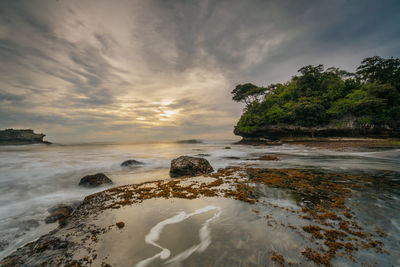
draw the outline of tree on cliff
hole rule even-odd
[[[239,85],[232,91],[234,101],[246,103],[246,107],[236,127],[236,132],[251,133],[270,125],[283,124],[311,127],[340,123],[342,119],[351,117],[360,125],[367,127],[381,126],[386,127],[400,127],[400,60],[396,58],[385,59],[378,57],[370,57],[362,61],[355,74],[333,67],[324,70],[323,65],[309,65],[298,69],[299,74],[284,84],[274,84],[264,87],[259,87],[250,83]]]
[[[259,87],[251,83],[247,83],[245,84],[241,84],[236,86],[234,90],[230,93],[234,95],[233,96],[232,99],[237,102],[243,102],[247,105],[251,104],[253,102],[257,101],[257,102],[261,100],[260,97],[263,96],[264,92],[265,92],[266,88]]]
[[[357,69],[357,73],[362,81],[366,83],[372,83],[389,84],[395,87],[400,91],[400,59],[394,58],[384,59],[378,56],[373,56],[375,57],[370,57],[363,60],[360,65]]]

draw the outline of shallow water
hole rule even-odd
[[[123,221],[126,226],[122,229],[114,229],[102,236],[99,242],[92,249],[96,249],[97,259],[92,263],[100,265],[103,261],[114,266],[133,266],[137,267],[156,266],[280,266],[270,258],[276,252],[285,258],[286,263],[290,262],[295,266],[317,266],[312,262],[307,261],[300,255],[306,246],[310,246],[309,238],[305,238],[304,232],[297,230],[304,226],[309,225],[310,221],[303,219],[296,214],[285,209],[296,210],[300,209],[289,195],[278,189],[270,189],[267,193],[268,197],[261,198],[262,202],[254,205],[230,199],[220,198],[207,198],[191,200],[175,199],[153,199],[145,201],[141,204],[123,208],[116,211],[107,211],[101,215],[99,219],[105,226],[114,224],[119,221]],[[374,208],[375,215],[379,218],[388,212],[392,216],[390,220],[378,220],[371,225],[370,221],[361,222],[361,226],[372,231],[377,227],[388,230],[388,237],[382,239],[385,243],[385,247],[391,254],[378,254],[370,250],[363,250],[352,253],[355,259],[362,257],[362,261],[353,261],[346,257],[337,257],[331,262],[335,266],[360,266],[361,262],[374,264],[378,266],[399,266],[400,260],[399,229],[395,229],[387,224],[391,220],[399,220],[400,216],[394,208],[384,211]],[[371,209],[371,202],[356,196],[348,203],[359,208],[356,213],[366,213],[361,209]],[[289,224],[298,228],[288,228]]]
[[[301,237],[291,234],[285,229],[277,224],[269,230],[263,213],[274,214],[281,218],[280,210],[264,209],[262,213],[252,211],[258,207],[234,200],[221,198],[207,198],[188,201],[177,199],[168,200],[160,199],[145,201],[142,205],[125,208],[113,213],[114,217],[110,218],[107,212],[103,214],[100,220],[108,220],[109,224],[115,221],[125,221],[125,229],[111,231],[104,235],[96,250],[100,258],[96,260],[100,263],[104,261],[114,266],[135,266],[139,267],[152,266],[240,266],[268,266],[271,262],[271,250],[285,252],[285,256],[292,259],[299,258],[298,250],[305,246]],[[294,218],[284,217],[286,221],[290,221]],[[148,242],[150,238],[153,242]]]
[[[336,151],[305,147],[300,145],[288,145],[265,147],[259,147],[240,145],[232,145],[230,141],[218,142],[208,142],[200,144],[177,144],[173,143],[147,144],[115,144],[49,145],[9,146],[0,147],[0,259],[18,247],[38,237],[42,234],[57,226],[56,224],[44,225],[44,219],[47,214],[47,209],[59,203],[68,203],[82,200],[84,196],[105,189],[103,188],[91,189],[81,188],[77,186],[81,177],[99,172],[103,172],[115,182],[113,186],[168,178],[169,167],[171,159],[181,155],[191,155],[206,154],[205,158],[209,160],[214,169],[225,167],[229,165],[240,165],[255,164],[263,167],[278,168],[307,167],[338,171],[376,173],[382,170],[398,171],[400,164],[400,149]],[[388,192],[383,195],[377,194],[376,203],[382,211],[388,209],[392,212],[386,221],[393,231],[398,234],[400,221],[392,207],[400,207],[399,195],[395,192]],[[136,168],[124,168],[119,165],[127,159],[134,159],[145,162],[143,166]],[[266,154],[279,156],[280,161],[260,161],[256,158]],[[369,212],[360,210],[360,217]],[[228,145],[232,149],[224,149]],[[274,201],[281,201],[277,197]],[[360,196],[365,197],[367,193]]]

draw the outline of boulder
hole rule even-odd
[[[133,167],[142,165],[145,163],[135,160],[127,160],[121,163],[122,168],[123,167]]]
[[[60,224],[64,224],[66,218],[68,218],[72,213],[74,209],[72,206],[64,205],[65,204],[62,204],[58,205],[49,209],[48,212],[51,214],[45,218],[45,222],[46,224],[53,223],[57,221],[59,221]]]
[[[79,186],[92,187],[96,187],[105,184],[111,184],[113,183],[111,179],[108,178],[105,174],[101,173],[99,173],[92,175],[88,175],[80,179]]]
[[[186,156],[180,156],[180,157],[172,160],[171,162],[170,175],[172,177],[187,176],[198,176],[198,175],[210,173],[214,171],[212,167],[208,161],[206,159],[202,158]]]

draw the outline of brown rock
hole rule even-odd
[[[182,156],[180,157],[172,160],[171,162],[170,175],[172,177],[187,176],[198,176],[198,175],[210,173],[214,171],[212,167],[208,161],[206,159],[202,158],[193,157],[187,156]]]
[[[125,223],[121,221],[122,222],[117,222],[116,225],[119,229],[123,228],[125,225]]]
[[[79,186],[91,187],[95,187],[99,186],[103,184],[111,184],[113,183],[111,179],[108,178],[105,174],[101,173],[99,173],[92,175],[88,175],[80,179]]]

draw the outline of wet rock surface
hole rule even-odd
[[[111,179],[106,176],[106,175],[102,173],[98,173],[93,175],[88,175],[80,179],[79,186],[90,187],[96,187],[105,184],[111,184],[113,183]]]
[[[66,240],[49,234],[44,236],[43,236],[36,241],[29,243],[23,247],[19,248],[13,253],[7,257],[0,261],[0,266],[8,267],[15,266],[56,266],[51,264],[55,263],[51,259],[56,256],[64,255],[67,249],[71,248],[73,244]],[[55,233],[54,231],[50,233]]]
[[[127,160],[121,163],[121,166],[124,167],[137,167],[143,165],[144,165],[144,163],[136,160],[134,160],[130,159],[132,160]]]
[[[193,157],[187,156],[182,156],[180,157],[172,160],[171,162],[170,175],[172,177],[189,176],[196,176],[213,172],[214,171],[212,167],[208,161],[206,159],[202,158]]]

